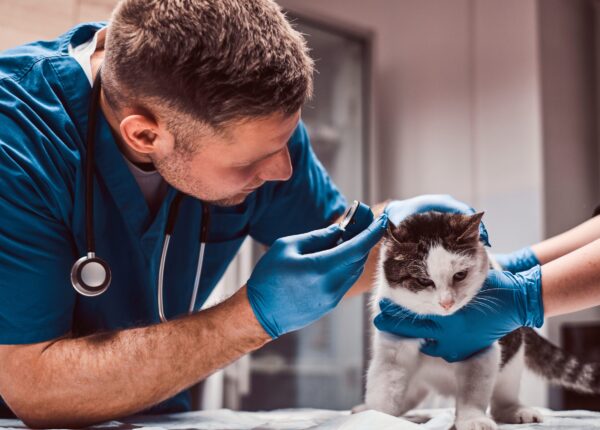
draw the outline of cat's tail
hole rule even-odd
[[[600,363],[586,362],[574,355],[556,346],[541,336],[534,330],[530,328],[521,328],[525,345],[525,362],[528,368],[551,383],[585,394],[600,394]]]

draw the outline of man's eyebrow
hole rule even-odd
[[[265,159],[270,157],[280,152],[287,147],[288,143],[287,141],[285,145],[285,146],[277,150],[271,152],[257,159],[240,163],[241,164],[243,165],[252,164],[262,161]]]

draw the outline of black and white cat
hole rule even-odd
[[[440,358],[426,356],[419,351],[420,341],[400,338],[375,330],[372,341],[372,358],[367,375],[365,404],[358,409],[368,408],[399,416],[416,407],[430,391],[456,397],[456,412],[455,425],[457,430],[491,430],[497,428],[495,421],[507,423],[522,423],[541,422],[543,418],[540,412],[519,402],[519,386],[524,365],[551,382],[582,392],[591,393],[600,391],[600,364],[584,363],[548,342],[531,329],[523,328],[508,335],[488,349],[462,362],[449,363]],[[479,306],[482,312],[494,303],[475,297],[484,282],[491,263],[485,248],[479,240],[479,225],[483,214],[467,215],[429,212],[410,216],[398,226],[390,225],[381,249],[378,271],[377,284],[372,303],[373,317],[379,312],[378,303],[381,298],[387,298],[417,314],[450,315],[471,301],[471,306]],[[491,406],[491,419],[486,414],[487,406]]]

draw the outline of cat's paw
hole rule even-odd
[[[364,402],[363,404],[357,405],[352,408],[351,413],[354,414],[362,412],[369,410],[367,406]]]
[[[455,426],[456,430],[497,430],[497,424],[491,419],[487,417],[483,416],[481,417],[472,418],[468,419],[458,420],[455,422]]]
[[[401,417],[416,424],[424,424],[428,422],[432,419],[432,416],[428,415],[420,414],[409,414],[411,413],[404,415]]]
[[[493,410],[492,414],[497,421],[509,424],[543,423],[543,416],[541,412],[534,408],[519,405],[514,407],[497,410]]]
[[[391,400],[375,402],[367,402],[365,405],[365,410],[373,410],[397,417],[402,415],[406,411],[405,408],[401,408],[398,404]]]
[[[394,416],[400,416],[409,410],[405,405],[404,397],[402,391],[398,390],[393,386],[383,386],[383,389],[380,388],[376,389],[371,389],[367,388],[365,399],[365,405],[366,409],[371,409]]]

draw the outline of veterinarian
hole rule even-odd
[[[375,318],[375,325],[381,330],[401,336],[424,339],[422,352],[443,358],[450,362],[463,360],[484,349],[507,334],[521,327],[542,327],[545,317],[570,313],[600,305],[600,215],[595,217],[564,233],[539,243],[508,254],[496,255],[496,259],[505,271],[491,271],[479,295],[489,305],[483,310],[468,306],[449,316],[418,319],[409,318],[401,319],[394,316],[400,309],[389,301],[382,301],[380,305],[382,312]]]
[[[109,22],[79,25],[57,39],[18,47],[0,54],[0,372],[1,415],[16,415],[32,427],[79,427],[143,411],[150,413],[180,412],[190,409],[188,387],[243,355],[288,332],[302,328],[331,311],[354,284],[356,293],[368,289],[374,266],[366,259],[383,234],[388,217],[396,223],[410,214],[431,209],[470,212],[470,208],[446,196],[425,196],[387,204],[373,207],[378,218],[360,228],[357,235],[337,245],[341,232],[337,224],[329,227],[343,212],[347,203],[312,152],[299,110],[311,94],[313,65],[302,37],[292,29],[274,2],[268,0],[160,1],[122,0]],[[271,247],[237,294],[209,310],[199,311],[247,235]]]

